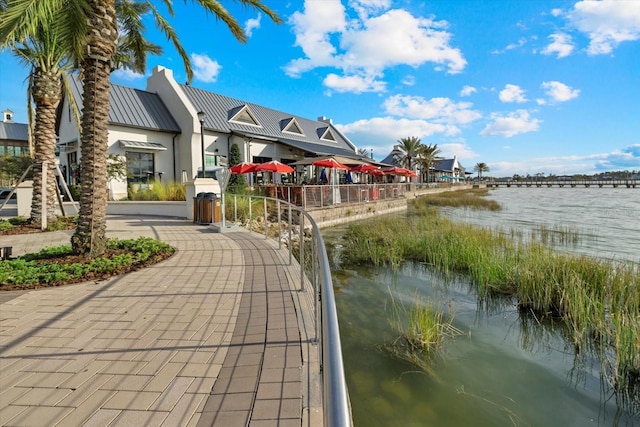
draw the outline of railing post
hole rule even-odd
[[[268,239],[268,224],[267,205],[267,199],[266,196],[263,200],[264,203],[263,204],[264,214],[263,212],[264,220],[264,227],[265,239]]]
[[[288,235],[289,241],[289,265],[293,264],[292,263],[292,251],[293,247],[292,240],[292,211],[291,204],[289,204],[288,207]]]
[[[305,262],[304,261],[304,216],[302,213],[300,216],[300,225],[299,237],[300,255],[301,277],[301,282],[300,280],[301,286],[300,291],[304,291],[304,276],[305,278],[304,266]]]
[[[234,194],[234,222],[236,223],[238,222],[237,205],[237,195]]]
[[[248,197],[249,209],[249,220],[248,224],[249,228],[250,231],[254,231],[252,229],[252,197],[250,196]]]
[[[278,249],[281,249],[282,243],[282,230],[280,217],[281,211],[280,200],[278,199],[276,200],[277,206],[277,211],[278,231]]]

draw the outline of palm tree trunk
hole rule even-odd
[[[75,253],[96,257],[102,255],[106,249],[106,212],[108,191],[107,180],[108,125],[111,58],[116,49],[117,30],[114,0],[89,0],[91,12],[89,22],[87,48],[82,64],[83,76],[83,107],[81,144],[80,209],[76,231],[71,240],[72,246]]]
[[[36,113],[34,132],[35,145],[33,191],[31,211],[31,221],[36,224],[41,223],[42,215],[46,215],[48,224],[56,221],[55,205],[56,199],[55,160],[56,132],[55,128],[56,122],[56,111],[61,95],[61,82],[55,72],[36,69],[33,74],[33,82],[32,95],[35,103]],[[42,185],[43,173],[47,173],[46,206],[42,205]],[[48,165],[46,170],[42,169],[43,161]]]

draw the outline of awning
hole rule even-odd
[[[168,149],[161,144],[157,143],[126,140],[119,140],[120,147],[126,149],[137,149],[146,150],[165,151]]]

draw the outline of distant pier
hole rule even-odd
[[[607,187],[620,188],[640,188],[640,180],[631,180],[504,180],[488,181],[483,183],[489,188],[504,187],[568,187],[572,188],[581,187],[588,188],[592,187],[599,188]]]

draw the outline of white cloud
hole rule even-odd
[[[431,120],[438,123],[445,123],[450,125],[463,124],[469,123],[481,118],[481,114],[477,111],[471,109],[473,104],[468,102],[453,102],[450,98],[438,97],[427,100],[418,96],[408,96],[396,95],[387,98],[383,104],[385,111],[390,114],[411,119]]]
[[[490,53],[494,54],[503,54],[508,51],[521,47],[525,45],[527,41],[525,38],[520,38],[517,43],[512,43],[506,46],[504,49],[500,50],[495,50]]]
[[[344,68],[361,67],[366,69],[381,70],[385,68],[402,64],[416,67],[428,62],[432,62],[447,67],[449,73],[457,73],[462,71],[467,64],[459,50],[449,47],[451,34],[443,30],[447,25],[444,21],[437,22],[432,19],[415,17],[403,10],[391,10],[382,15],[364,21],[362,28],[353,28],[343,33],[342,46],[346,51],[342,59]]]
[[[331,72],[324,79],[323,83],[327,88],[340,93],[349,92],[359,94],[357,93],[370,92],[380,92],[385,90],[386,86],[385,82],[376,80],[374,76],[360,76],[356,75],[340,76]]]
[[[481,136],[501,136],[509,138],[518,134],[538,131],[541,120],[530,117],[529,112],[525,110],[518,110],[505,115],[494,113],[491,116],[491,121],[480,133]]]
[[[479,154],[474,151],[467,145],[463,143],[449,143],[445,144],[438,144],[438,148],[439,148],[441,152],[441,156],[445,158],[451,158],[456,155],[459,159],[471,159],[479,157]],[[423,143],[429,144],[429,141],[423,141]]]
[[[555,17],[562,15],[562,10],[558,8],[555,8],[551,10],[551,15]]]
[[[477,90],[476,88],[471,86],[465,85],[461,90],[459,94],[461,96],[469,96],[472,94],[477,92]]]
[[[582,155],[554,156],[531,158],[523,161],[509,162],[495,162],[490,164],[492,176],[510,176],[514,174],[526,175],[527,174],[534,175],[540,171],[546,174],[569,175],[580,173],[591,173],[595,171],[618,170],[635,170],[640,164],[640,144],[633,144],[622,149],[604,153],[597,153]]]
[[[348,3],[358,12],[358,18],[349,20],[345,9],[341,2],[305,0],[304,12],[295,12],[290,20],[296,39],[295,45],[303,50],[304,56],[290,61],[284,68],[286,74],[293,77],[298,77],[304,72],[320,67],[332,67],[341,71],[347,76],[357,75],[364,76],[381,77],[385,69],[401,65],[419,67],[429,62],[451,74],[460,73],[466,66],[466,61],[459,49],[450,46],[451,34],[446,30],[448,23],[430,18],[415,17],[405,10],[397,9],[382,11],[390,6],[390,2],[386,0],[353,0]]]
[[[577,2],[572,10],[568,15],[569,20],[574,27],[588,36],[590,41],[587,51],[591,55],[608,54],[622,42],[640,40],[640,1],[600,0],[602,1],[583,0]]]
[[[596,169],[601,170],[610,170],[623,169],[638,170],[640,165],[640,144],[634,144],[624,148],[621,150],[616,150],[610,153],[603,154],[596,164]]]
[[[388,9],[391,5],[391,0],[349,0],[349,6],[355,10],[360,18],[360,19],[364,19],[373,14]]]
[[[559,58],[563,58],[571,54],[574,48],[574,44],[570,35],[563,33],[559,33],[555,34],[551,34],[548,38],[553,41],[541,51],[542,54],[549,55],[555,55]]]
[[[502,102],[507,103],[523,103],[527,101],[525,95],[525,91],[517,85],[510,84],[506,84],[504,89],[499,93],[499,98]]]
[[[424,143],[429,143],[425,140],[430,136],[436,134],[453,135],[457,134],[457,128],[438,123],[434,123],[424,120],[414,120],[403,118],[397,118],[388,116],[361,120],[351,123],[342,125],[336,124],[336,127],[358,146],[360,145],[374,148],[374,153],[375,157],[380,159],[386,156],[391,150],[394,144],[400,139],[409,136],[416,136],[422,139]]]
[[[254,29],[259,29],[261,25],[261,19],[262,15],[258,14],[257,18],[248,19],[245,23],[244,27],[244,31],[247,36],[247,37],[251,37]]]
[[[572,88],[560,82],[556,81],[551,81],[547,82],[543,82],[541,86],[545,91],[551,102],[565,102],[578,97],[580,93],[580,90]]]
[[[295,45],[302,49],[306,57],[291,61],[284,69],[287,74],[294,77],[314,68],[324,66],[337,66],[339,62],[335,60],[336,49],[331,42],[331,35],[345,31],[347,26],[345,9],[341,2],[337,1],[322,2],[318,1],[305,1],[304,12],[294,12],[289,20],[296,38]]]
[[[191,58],[194,68],[194,76],[196,79],[206,83],[210,83],[215,82],[220,71],[222,67],[217,61],[213,60],[206,55],[192,53]]]
[[[402,84],[406,85],[407,86],[414,86],[416,82],[416,80],[414,76],[410,75],[406,76],[402,79]]]
[[[145,75],[144,74],[140,74],[132,70],[128,69],[118,69],[111,74],[115,77],[123,80],[130,81],[141,79],[145,77]]]
[[[439,134],[448,137],[454,137],[460,135],[461,131],[458,125],[467,124],[482,117],[480,113],[471,109],[472,103],[456,103],[447,98],[434,98],[429,100],[419,97],[395,95],[384,100],[383,107],[388,116],[359,120],[352,123],[340,125],[336,124],[339,130],[358,146],[360,140],[369,147],[373,147],[379,158],[386,156],[391,150],[395,142],[402,138],[409,136],[416,136],[423,139],[423,143],[428,143],[425,139],[433,135]],[[455,143],[444,146],[455,147],[457,151],[451,153],[470,158],[476,156],[466,145]]]

